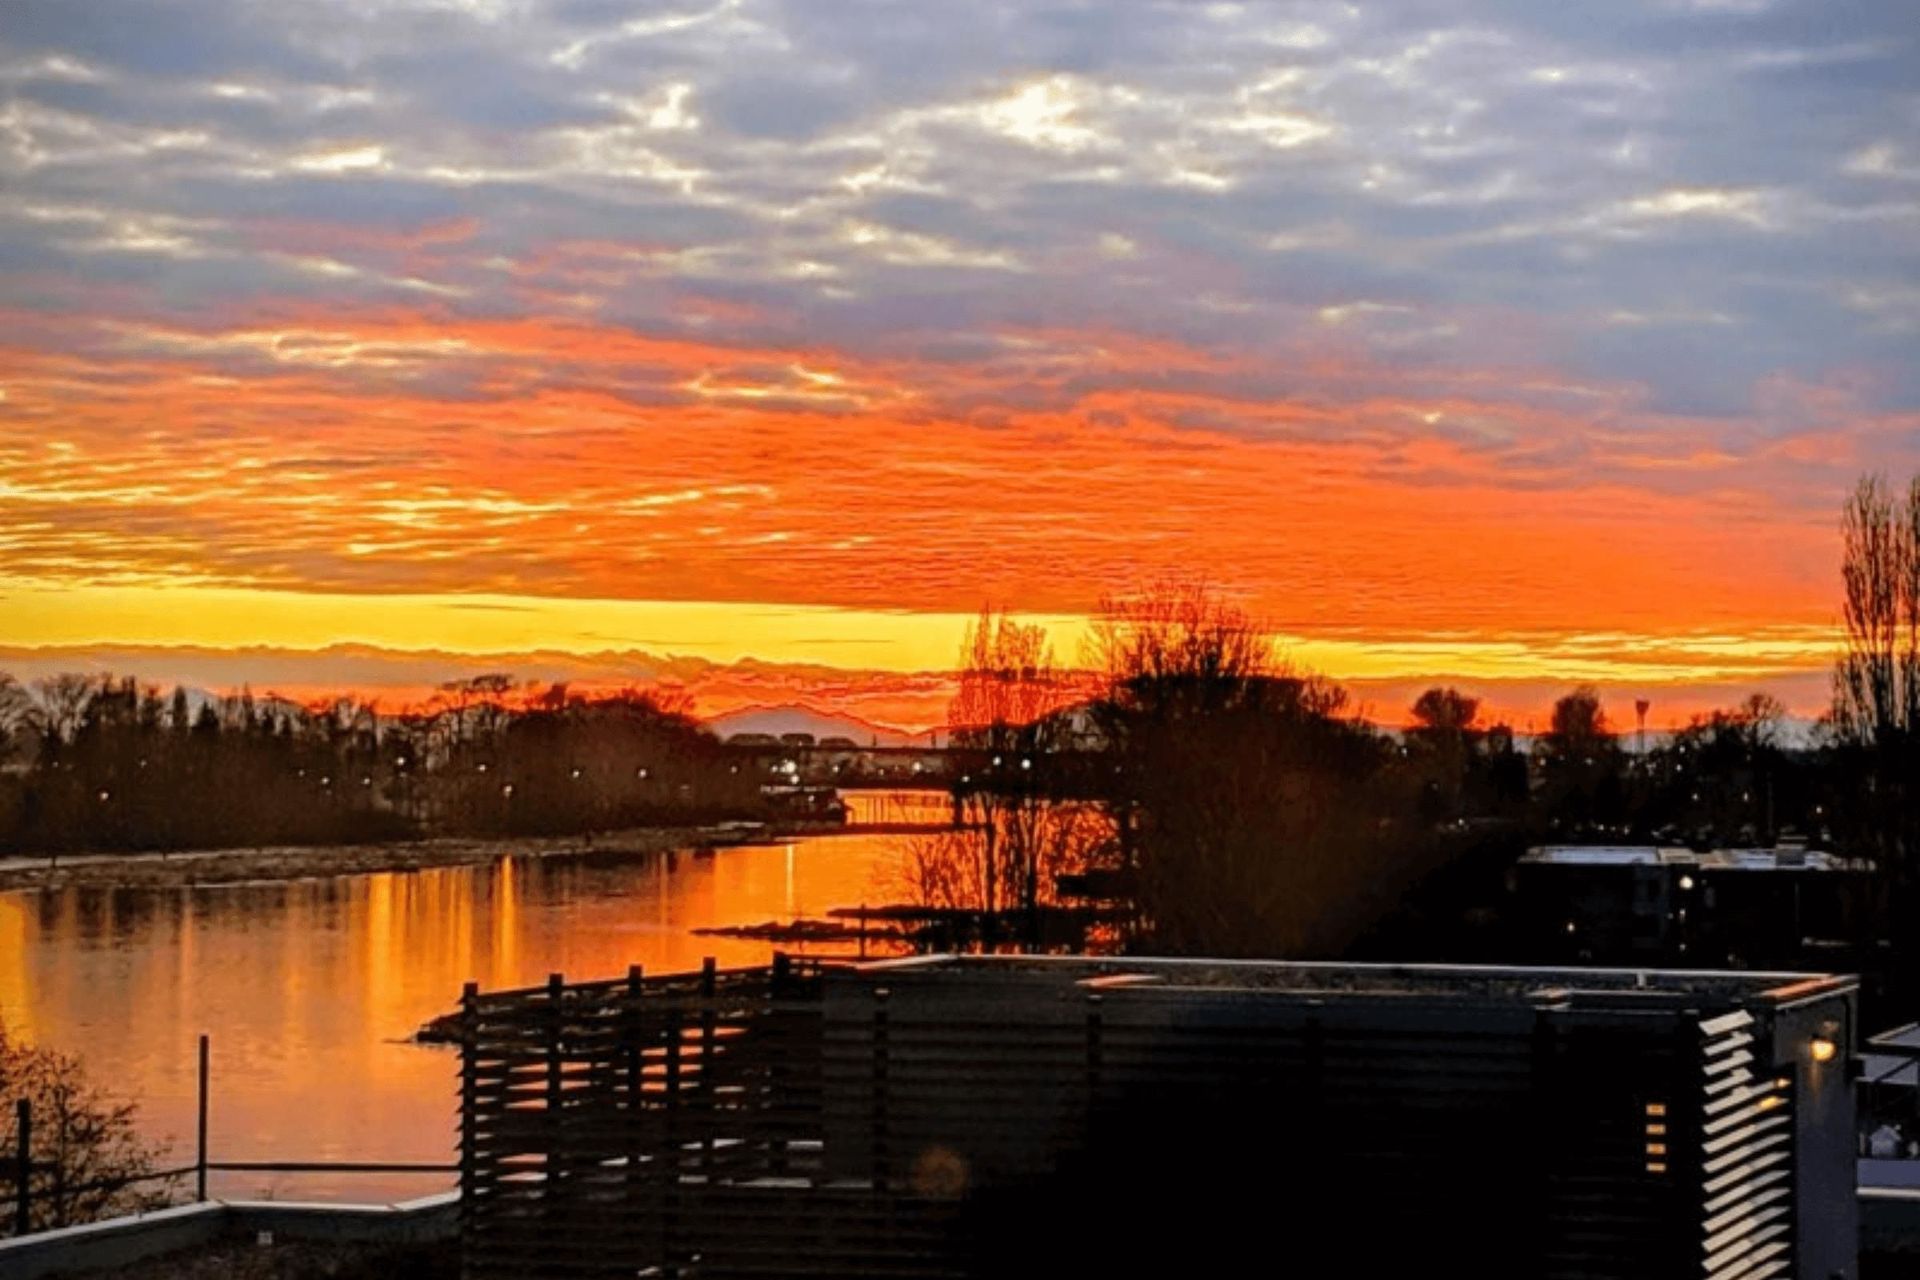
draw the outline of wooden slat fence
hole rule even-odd
[[[471,1280],[622,1276],[773,1278],[1205,1273],[1204,1249],[1217,1240],[1286,1240],[1293,1274],[1407,1274],[1406,1261],[1470,1257],[1480,1277],[1767,1277],[1793,1275],[1792,1184],[1789,1095],[1747,1023],[1705,1022],[1697,1007],[1524,998],[1460,1000],[1144,985],[1101,988],[1001,973],[922,977],[831,971],[784,960],[765,968],[576,984],[465,996],[462,1015],[464,1267]],[[1766,1179],[1763,1214],[1729,1213],[1728,1178]]]

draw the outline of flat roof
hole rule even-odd
[[[1539,1003],[1581,998],[1645,999],[1653,1003],[1751,1003],[1788,1004],[1852,990],[1858,985],[1854,976],[1796,972],[1455,965],[1411,965],[1190,958],[941,955],[873,961],[853,967],[848,974],[874,985],[961,985],[978,980],[1072,986],[1102,991],[1183,988],[1301,995],[1416,996],[1446,1000]]]
[[[1633,845],[1551,845],[1531,847],[1520,860],[1523,864],[1579,866],[1673,866],[1709,870],[1792,870],[1845,871],[1855,869],[1848,861],[1826,851],[1797,848],[1731,848],[1703,852],[1677,846]]]

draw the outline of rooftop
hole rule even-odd
[[[1530,848],[1520,861],[1524,864],[1578,866],[1671,866],[1707,870],[1793,870],[1844,871],[1854,869],[1848,861],[1829,852],[1796,847],[1718,849],[1704,852],[1677,846],[1631,845],[1552,845]]]
[[[933,955],[872,962],[852,969],[851,979],[876,986],[997,984],[1029,982],[1103,992],[1121,992],[1143,988],[1273,993],[1306,997],[1411,997],[1478,1004],[1548,1004],[1629,998],[1654,1003],[1701,1005],[1782,1005],[1851,990],[1857,981],[1849,976],[1809,973],[1559,967],[1360,964],[1250,960],[1036,956]]]

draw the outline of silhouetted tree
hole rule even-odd
[[[1017,623],[1010,615],[985,608],[963,638],[957,693],[948,710],[952,747],[962,757],[955,795],[966,829],[926,843],[920,852],[945,865],[944,894],[967,899],[948,904],[980,910],[990,918],[1001,911],[1022,910],[1031,924],[1038,906],[1052,897],[1052,881],[1078,847],[1075,824],[1061,822],[1043,780],[1050,776],[1051,758],[1062,745],[1065,726],[1056,714],[1070,698],[1071,686],[1056,664],[1044,628]]]
[[[1458,814],[1476,762],[1481,735],[1476,730],[1480,701],[1451,688],[1434,687],[1423,692],[1410,708],[1414,723],[1405,736],[1406,751],[1419,788],[1422,816],[1431,823]]]
[[[1864,477],[1844,507],[1842,522],[1845,648],[1835,667],[1832,723],[1839,764],[1853,782],[1843,790],[1838,819],[1852,848],[1874,860],[1879,891],[1878,913],[1883,934],[1893,939],[1902,960],[1897,968],[1911,984],[1920,946],[1910,922],[1920,899],[1920,476],[1914,476],[1901,502],[1879,476]]]
[[[1424,691],[1410,709],[1419,730],[1433,734],[1464,734],[1472,731],[1479,716],[1480,700],[1463,694],[1456,689],[1435,687]]]
[[[1138,944],[1171,953],[1300,956],[1334,954],[1377,916],[1403,883],[1404,799],[1388,785],[1385,743],[1360,722],[1345,717],[1345,692],[1316,676],[1293,673],[1279,662],[1270,640],[1246,613],[1203,587],[1178,583],[1140,596],[1106,601],[1093,630],[1091,654],[1104,673],[1106,690],[1093,712],[1115,761],[1111,810],[1125,832],[1126,869],[1134,875]]]
[[[1549,826],[1575,836],[1595,827],[1624,822],[1627,802],[1623,781],[1623,761],[1619,746],[1596,689],[1583,684],[1556,701],[1552,713],[1550,731],[1536,743],[1535,754],[1540,780],[1539,806]]]
[[[1647,796],[1643,799],[1640,824],[1657,834],[1680,835],[1699,847],[1771,843],[1780,825],[1805,822],[1812,792],[1804,769],[1782,748],[1779,729],[1786,709],[1772,696],[1755,693],[1736,706],[1696,716],[1643,762]]]
[[[162,1207],[178,1179],[139,1180],[159,1170],[160,1148],[140,1136],[135,1104],[114,1097],[91,1078],[76,1058],[16,1040],[0,1023],[0,1145],[10,1159],[18,1144],[16,1101],[25,1099],[32,1112],[30,1228],[41,1231]],[[10,1212],[0,1221],[10,1228],[14,1219]]]

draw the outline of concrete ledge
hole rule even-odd
[[[37,1233],[0,1241],[0,1274],[11,1280],[35,1280],[74,1271],[113,1269],[165,1253],[207,1246],[226,1232],[227,1212],[225,1204],[211,1201],[121,1217],[90,1224]]]
[[[1898,1187],[1862,1187],[1859,1192],[1859,1213],[1862,1253],[1920,1255],[1920,1188]]]
[[[9,1280],[44,1280],[76,1272],[108,1272],[163,1254],[204,1247],[229,1239],[252,1239],[265,1230],[277,1240],[355,1244],[420,1244],[457,1238],[459,1222],[459,1192],[450,1192],[387,1206],[263,1201],[207,1201],[0,1241],[0,1275]]]
[[[353,1205],[266,1201],[227,1201],[230,1234],[250,1236],[270,1230],[277,1240],[355,1243],[410,1244],[452,1239],[458,1235],[460,1194],[456,1191],[389,1205]]]

